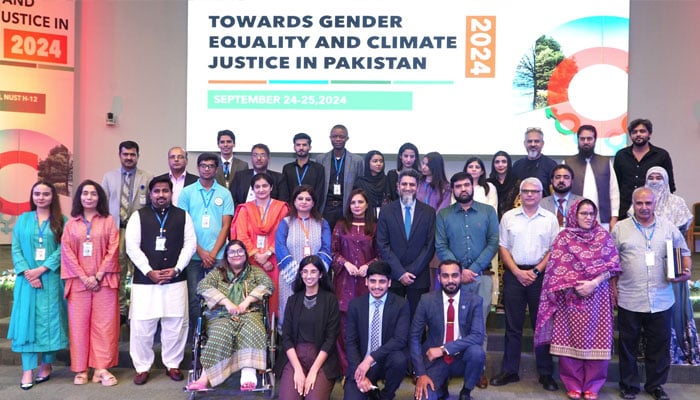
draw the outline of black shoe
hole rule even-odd
[[[518,374],[512,373],[507,373],[503,372],[491,379],[490,384],[493,386],[502,386],[511,383],[518,382],[520,379]]]
[[[637,391],[627,388],[629,389],[621,389],[620,393],[620,397],[627,400],[632,400],[636,398]]]
[[[459,395],[459,400],[471,400],[471,395],[470,397],[471,390],[465,387],[463,387]]]
[[[670,400],[670,398],[660,385],[652,390],[647,392],[650,394],[657,400]]]
[[[539,379],[539,383],[542,384],[543,388],[548,391],[555,391],[559,390],[559,388],[557,384],[554,380],[551,375],[541,375]]]
[[[449,392],[447,384],[447,382],[440,390],[438,395],[438,399],[441,400],[445,400],[449,399]]]

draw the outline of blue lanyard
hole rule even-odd
[[[431,204],[430,201],[431,198],[433,193],[433,190],[429,183],[427,181],[423,183],[425,188],[426,197],[424,202],[427,204]]]
[[[161,218],[156,209],[152,207],[151,207],[154,213],[156,218],[160,224],[160,233],[159,237],[163,237],[164,226],[169,214],[169,207],[163,218]]]
[[[214,193],[214,189],[212,188],[209,193],[209,200],[205,199],[204,192],[205,189],[201,188],[203,189],[200,189],[200,194],[202,198],[202,200],[204,204],[205,209],[205,213],[208,213],[209,204],[210,204]]]
[[[302,185],[302,182],[305,176],[308,171],[309,165],[310,160],[304,167],[303,169],[303,173],[300,178],[299,173],[299,169],[298,165],[299,164],[295,165],[295,169],[297,180],[299,186]]]
[[[655,226],[656,222],[655,222],[651,225],[652,229],[651,233],[649,237],[647,237],[646,230],[646,228],[642,227],[633,216],[632,219],[636,227],[646,240],[647,250],[651,250],[651,241],[654,235],[655,231]]]
[[[267,202],[264,208],[264,210],[261,214],[261,222],[264,222],[272,199],[270,197]],[[256,207],[257,205],[257,199],[256,201]]]
[[[334,164],[336,172],[336,183],[339,183],[340,172],[341,172],[344,161],[345,155],[345,150],[340,160],[335,159],[334,157]]]
[[[35,214],[36,218],[37,224],[39,227],[39,235],[38,239],[39,247],[43,247],[43,234],[48,223],[48,219],[43,222],[44,223],[39,224],[38,218],[38,214]]]
[[[82,217],[84,224],[85,222],[86,228],[86,240],[89,241],[90,241],[91,231],[91,222],[87,220],[84,214],[83,213]]]

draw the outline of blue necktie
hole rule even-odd
[[[228,161],[224,162],[224,173],[225,177],[228,177],[230,169],[229,171],[229,167],[230,163],[231,162]]]
[[[404,223],[406,238],[408,238],[410,234],[412,220],[411,222],[411,207],[409,206],[405,206],[405,218]]]

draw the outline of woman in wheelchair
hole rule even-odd
[[[247,250],[241,241],[233,240],[227,244],[225,251],[226,257],[220,266],[204,277],[198,285],[197,293],[202,296],[206,303],[204,314],[207,320],[207,333],[208,339],[202,351],[201,358],[202,372],[200,378],[186,386],[188,390],[202,390],[207,388],[208,384],[214,387],[225,381],[232,374],[241,369],[240,390],[249,391],[255,389],[257,385],[256,369],[266,370],[266,331],[264,327],[261,303],[263,296],[271,294],[274,289],[273,283],[265,272],[258,267],[250,265],[247,260]]]
[[[315,254],[300,259],[297,275],[293,286],[294,294],[289,298],[285,312],[286,316],[283,325],[282,344],[283,350],[281,357],[275,368],[282,371],[279,387],[279,398],[286,400],[302,399],[309,400],[330,399],[335,379],[341,375],[335,342],[339,333],[340,319],[338,302],[334,293],[322,259]]]

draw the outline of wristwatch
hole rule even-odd
[[[537,278],[538,277],[539,277],[541,273],[536,267],[534,269],[533,267],[533,272]]]
[[[178,277],[180,275],[181,271],[178,267],[175,267],[173,268],[175,272],[175,277]]]
[[[440,348],[442,352],[443,356],[448,356],[449,354],[446,349],[444,345],[440,347]]]

